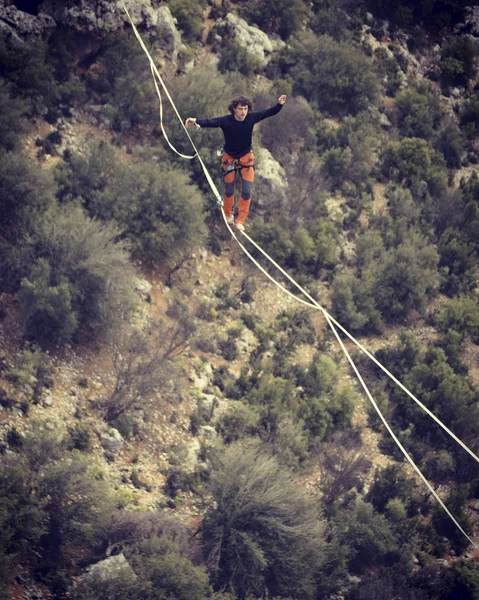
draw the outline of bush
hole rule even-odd
[[[432,158],[430,149],[426,141],[418,138],[406,138],[399,142],[390,142],[386,147],[383,156],[383,171],[385,175],[397,181],[409,183],[415,178],[420,179],[427,180],[429,175],[432,163]]]
[[[474,140],[476,137],[479,130],[479,99],[474,98],[465,102],[461,109],[460,120],[461,127],[465,130],[467,137]]]
[[[181,254],[202,242],[206,233],[203,214],[203,197],[197,187],[191,184],[189,176],[177,168],[169,167],[151,162],[139,162],[125,169],[115,177],[94,204],[88,206],[88,210],[106,220],[114,219],[123,229],[123,236],[130,238],[137,254],[151,263],[162,260],[172,261],[178,259]]]
[[[443,86],[456,85],[467,85],[468,81],[474,77],[476,71],[475,60],[479,53],[479,47],[476,41],[471,40],[469,37],[464,36],[462,37],[454,37],[444,48],[442,52],[440,66]]]
[[[18,98],[14,98],[9,92],[9,86],[2,86],[0,89],[0,148],[9,151],[15,150],[19,146],[20,136],[25,128],[21,118],[25,112],[27,107],[25,102]]]
[[[118,30],[104,37],[102,47],[98,61],[87,73],[89,86],[100,95],[103,104],[108,104],[106,114],[110,119],[112,128],[117,131],[129,130],[141,124],[156,125],[158,118],[158,100],[147,58],[137,41],[132,31]]]
[[[66,560],[63,555],[65,544],[84,544],[85,550],[92,547],[101,537],[112,509],[106,489],[106,483],[99,474],[98,469],[78,453],[66,454],[58,440],[40,429],[37,424],[32,433],[25,437],[20,451],[3,458],[0,464],[0,513],[7,533],[4,538],[7,554],[27,547],[34,550],[41,559],[41,566],[55,569]]]
[[[245,10],[247,17],[265,31],[269,33],[277,33],[284,39],[288,39],[291,35],[299,30],[306,15],[306,8],[302,0],[278,0],[274,3],[266,2],[259,2],[255,0],[249,0]]]
[[[450,300],[439,313],[436,318],[436,324],[439,332],[446,333],[452,330],[458,333],[463,340],[469,335],[473,342],[479,344],[479,304],[475,298],[463,296]]]
[[[293,309],[288,311],[283,311],[276,317],[276,326],[277,330],[286,332],[292,346],[300,344],[315,344],[316,337],[311,317],[311,312],[303,309]]]
[[[443,291],[451,297],[458,294],[467,294],[472,292],[476,286],[477,257],[474,243],[469,241],[462,231],[455,229],[448,229],[439,237],[438,249],[440,257],[440,267],[443,275],[443,279],[441,287]]]
[[[403,137],[430,139],[439,126],[444,116],[445,111],[440,102],[438,95],[431,91],[424,85],[418,85],[414,87],[409,87],[398,94],[395,100],[395,106],[397,125]]]
[[[193,2],[190,0],[168,0],[168,5],[174,18],[176,18],[178,22],[178,26],[182,31],[186,41],[188,42],[192,42],[200,38],[203,25],[203,14],[206,4],[206,0],[194,0]]]
[[[315,586],[314,580],[321,563],[322,545],[322,532],[315,503],[289,473],[283,470],[274,458],[261,454],[257,450],[239,447],[230,447],[212,474],[211,491],[216,504],[206,514],[203,526],[206,553],[208,562],[211,566],[215,586],[232,590],[238,597],[244,597],[249,593],[259,596],[264,594],[285,596],[292,595],[307,599],[314,597]]]
[[[382,333],[384,326],[384,321],[376,305],[374,289],[374,279],[366,273],[360,279],[352,275],[337,275],[333,281],[332,292],[332,297],[334,314],[338,321],[353,332],[371,332]]]
[[[9,237],[16,231],[18,236],[20,230],[31,221],[31,216],[38,212],[43,212],[53,202],[54,188],[53,181],[49,174],[20,154],[16,153],[0,153],[2,168],[0,172],[0,223],[13,229]]]
[[[399,90],[405,78],[402,73],[400,65],[392,53],[387,50],[382,46],[380,46],[374,50],[374,59],[381,84],[381,86],[384,91],[385,95],[394,97]]]
[[[230,444],[249,436],[254,436],[258,431],[258,424],[259,416],[256,410],[243,404],[242,402],[236,402],[232,408],[226,413],[222,415],[217,424],[216,428],[226,444]]]
[[[19,297],[25,330],[29,338],[34,338],[41,345],[66,343],[79,331],[102,333],[110,329],[122,319],[132,306],[132,284],[133,270],[124,244],[116,241],[119,232],[111,225],[102,225],[86,217],[80,207],[58,207],[54,206],[37,219],[29,245],[31,265],[22,281]]]
[[[107,389],[108,395],[101,403],[106,421],[113,422],[132,409],[145,406],[157,394],[159,389],[165,386],[165,381],[175,375],[175,366],[173,360],[185,350],[195,330],[195,326],[185,305],[181,305],[173,323],[169,326],[160,321],[153,321],[144,331],[130,326],[117,327],[113,340],[115,351],[111,354],[113,376]]]
[[[348,113],[355,114],[367,109],[369,105],[376,103],[378,96],[378,83],[372,62],[356,47],[347,43],[339,44],[328,36],[304,36],[292,43],[291,58],[293,65],[290,69],[290,73],[294,80],[294,91],[304,96],[310,101],[316,101],[321,109],[335,116],[343,116]]]
[[[216,31],[221,37],[221,44],[213,44],[213,50],[219,54],[218,70],[222,73],[233,72],[237,71],[246,77],[248,77],[261,70],[261,66],[260,61],[236,41],[232,32],[232,29],[227,26],[216,27],[212,34]]]
[[[206,600],[211,597],[211,589],[209,585],[207,573],[202,566],[195,566],[189,557],[184,553],[175,539],[166,535],[162,536],[153,536],[144,540],[132,548],[127,554],[128,559],[137,575],[138,599],[147,600],[160,600],[168,598],[179,600]]]
[[[385,517],[375,512],[372,505],[358,499],[355,505],[350,509],[341,511],[334,520],[337,530],[337,534],[340,544],[348,547],[348,563],[350,573],[360,573],[364,570],[379,565],[394,562],[394,552],[399,548],[391,527]]]
[[[341,188],[351,167],[352,157],[351,149],[348,147],[344,149],[338,148],[333,148],[325,152],[322,158],[323,162],[322,167],[322,173],[326,180],[330,182],[331,187],[333,191],[339,188]]]
[[[267,119],[261,123],[260,132],[261,142],[284,166],[289,165],[291,158],[291,153],[297,150],[303,153],[313,147],[314,139],[314,111],[305,98],[294,97],[289,98],[286,109],[277,114],[274,119]],[[272,105],[276,100],[269,96],[261,98],[257,95],[254,103],[265,108]]]

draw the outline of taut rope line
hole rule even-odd
[[[385,419],[338,333],[337,327],[365,354],[379,367],[412,399],[432,418],[462,447],[479,463],[479,457],[465,444],[437,417],[422,403],[385,367],[337,321],[301,286],[252,239],[245,232],[241,232],[250,243],[255,247],[299,290],[308,298],[309,302],[298,297],[273,278],[251,254],[240,241],[226,220],[225,214],[222,208],[223,219],[230,233],[246,255],[271,281],[285,293],[301,303],[322,312],[363,388],[366,394],[386,428],[403,454],[437,501],[461,532],[476,549],[477,547],[446,506],[409,455]],[[160,101],[160,119],[161,129],[170,147],[182,158],[191,159],[198,157],[207,180],[214,194],[218,205],[222,207],[223,201],[221,195],[217,189],[183,121],[169,92],[160,75],[152,58],[132,20],[128,10],[124,7],[136,37],[148,58],[158,97]],[[171,143],[168,138],[163,125],[163,111],[161,94],[157,81],[159,81],[179,120],[195,152],[195,155],[185,155],[179,152]]]

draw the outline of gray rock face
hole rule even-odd
[[[466,8],[467,15],[465,20],[465,24],[466,24],[470,32],[470,34],[476,37],[479,37],[479,6],[471,6]]]
[[[23,39],[31,36],[41,39],[47,39],[55,28],[56,24],[54,20],[50,15],[42,13],[36,16],[19,10],[14,6],[4,6],[0,5],[0,34],[3,37],[8,37],[10,41],[19,45],[23,44]]]
[[[118,0],[45,0],[39,4],[37,16],[17,9],[14,5],[6,5],[0,0],[0,33],[21,45],[22,40],[33,37],[47,39],[58,25],[67,26],[86,36],[101,36],[105,32],[124,28],[129,21],[123,7],[123,3]],[[143,30],[154,31],[159,40],[161,49],[171,60],[176,61],[179,50],[182,46],[181,36],[176,27],[176,21],[166,5],[153,7],[151,0],[124,0],[124,4],[129,12],[135,25],[141,24]]]
[[[284,42],[271,40],[266,33],[255,27],[249,25],[245,20],[234,14],[230,13],[225,18],[225,23],[230,26],[236,41],[242,47],[254,58],[258,60],[259,64],[263,66],[269,62],[272,52],[284,46]]]

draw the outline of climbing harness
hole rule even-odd
[[[125,6],[124,8],[136,37],[148,58],[160,103],[160,115],[161,129],[170,147],[180,156],[187,159],[198,158],[206,178],[215,196],[217,205],[220,206],[224,222],[230,233],[245,254],[265,276],[286,294],[298,302],[316,310],[320,310],[333,333],[365,393],[386,428],[408,462],[455,525],[474,547],[479,548],[461,526],[446,506],[437,493],[410,456],[387,422],[339,334],[339,330],[365,354],[372,361],[455,441],[479,463],[479,457],[463,442],[385,367],[359,342],[337,321],[299,284],[250,237],[245,232],[241,231],[243,236],[309,300],[305,300],[293,293],[271,275],[256,259],[241,242],[227,220],[223,208],[223,200],[202,160],[154,63]],[[194,155],[183,155],[170,143],[163,126],[162,96],[157,82],[159,82],[179,119],[194,150]],[[229,173],[236,168],[233,163],[223,174]]]
[[[243,165],[238,161],[241,159],[235,159],[234,162],[229,165],[226,169],[222,169],[221,173],[222,173],[223,178],[229,173],[233,171],[240,171],[243,169],[247,169],[252,168],[254,171],[254,164],[252,165]]]

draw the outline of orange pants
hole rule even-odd
[[[236,219],[236,223],[244,223],[248,214],[252,196],[252,186],[254,179],[254,155],[252,150],[238,159],[236,159],[224,152],[222,159],[222,166],[224,171],[237,160],[237,164],[234,169],[224,175],[224,211],[227,216],[232,216],[234,213],[234,192],[236,176],[238,171],[241,178],[241,192],[237,207],[238,215]]]

